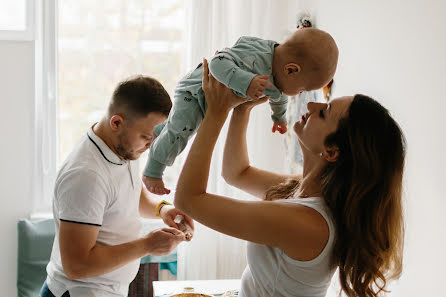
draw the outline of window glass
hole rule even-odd
[[[26,29],[26,5],[25,0],[13,0],[15,1],[7,0],[0,0],[0,30],[11,31],[22,31]]]
[[[149,75],[156,78],[162,83],[173,99],[175,85],[183,74],[183,38],[185,30],[184,20],[185,10],[184,0],[165,0],[161,1],[151,0],[104,0],[100,1],[81,0],[77,1],[59,1],[58,48],[58,113],[59,165],[65,159],[88,128],[102,117],[108,105],[113,90],[120,81],[137,74]],[[145,165],[147,152],[141,158],[141,168]],[[174,166],[173,171],[180,170]]]

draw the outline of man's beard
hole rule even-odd
[[[119,142],[115,149],[119,156],[125,160],[136,160],[138,157],[134,155],[132,150],[130,149],[129,148],[129,143],[127,137],[127,132],[125,129],[118,137]]]

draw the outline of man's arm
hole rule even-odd
[[[60,219],[59,234],[59,245],[63,269],[68,278],[75,279],[98,276],[121,267],[130,262],[148,254],[159,255],[169,253],[180,242],[184,239],[184,235],[173,228],[168,228],[152,232],[140,239],[118,245],[110,246],[98,245],[97,240],[110,194],[108,186],[102,176],[93,170],[89,170],[84,168],[65,172],[56,183],[56,197],[59,207],[57,211]]]
[[[152,195],[151,196],[145,186],[143,186],[141,192],[139,206],[139,212],[141,217],[146,218],[158,218],[155,213],[155,210],[157,203],[158,205],[159,199],[154,198]]]
[[[99,230],[98,226],[68,222],[61,221],[59,232],[59,243],[63,269],[68,278],[72,280],[97,276],[110,272],[119,268],[132,261],[140,258],[149,254],[156,255],[162,255],[167,254],[173,250],[180,242],[184,240],[184,234],[176,229],[168,228],[153,231],[141,239],[118,245],[112,246],[105,246],[97,245],[96,241]]]
[[[158,218],[156,215],[156,207],[161,200],[155,198],[149,193],[147,189],[143,186],[141,192],[139,208],[140,216],[146,218]],[[191,227],[192,231],[194,230],[194,223],[192,219],[174,207],[170,205],[163,205],[159,211],[160,217],[166,225],[174,228],[179,229],[179,226],[174,222],[176,215],[182,215],[185,219],[187,224]]]

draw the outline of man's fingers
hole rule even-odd
[[[167,233],[169,233],[176,236],[184,237],[184,233],[181,231],[175,228],[164,228],[161,230]]]

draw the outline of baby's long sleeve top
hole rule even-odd
[[[274,79],[272,73],[272,66],[274,53],[274,49],[278,42],[252,37],[243,36],[239,39],[233,47],[223,50],[216,54],[211,61],[209,68],[213,76],[219,81],[231,89],[238,95],[242,97],[246,97],[248,88],[253,78],[258,75],[270,75],[270,82],[274,85]],[[265,92],[265,96],[269,96],[269,101],[271,108],[273,121],[278,123],[286,121],[286,110],[288,101],[288,97],[282,94],[276,86],[272,88],[268,87]]]

